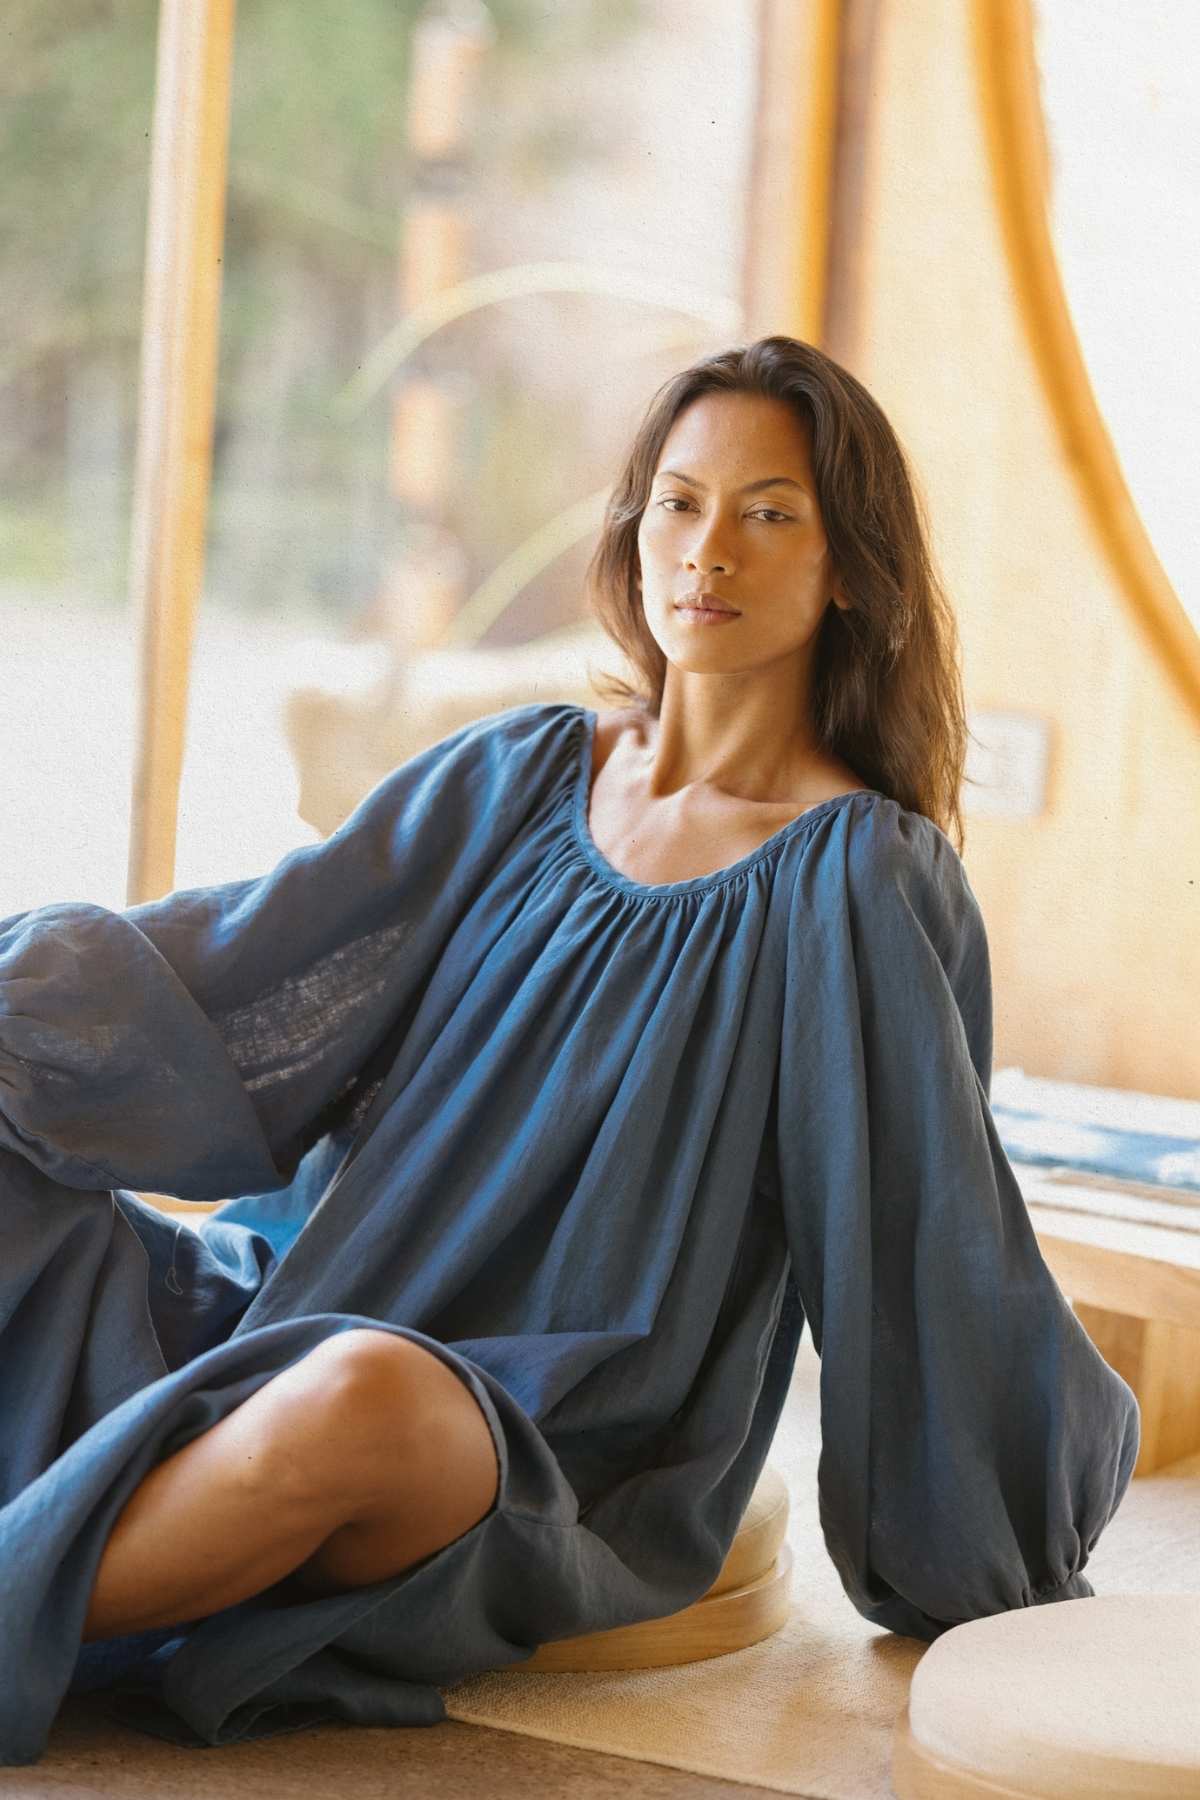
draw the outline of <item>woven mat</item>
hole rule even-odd
[[[660,1670],[601,1673],[544,1674],[511,1669],[477,1676],[442,1691],[448,1714],[455,1719],[819,1800],[895,1800],[889,1777],[893,1730],[905,1707],[911,1676],[927,1646],[920,1641],[881,1631],[860,1618],[844,1595],[824,1544],[817,1515],[816,1476],[819,1451],[819,1363],[806,1333],[800,1348],[792,1387],[769,1460],[787,1482],[790,1499],[788,1537],[794,1557],[791,1614],[785,1628],[757,1645],[703,1662]],[[1200,1593],[1200,1455],[1133,1483],[1088,1563],[1096,1595],[1121,1592]]]

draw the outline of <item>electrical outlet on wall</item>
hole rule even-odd
[[[1050,721],[1038,715],[1013,711],[985,710],[968,712],[969,737],[962,794],[963,813],[970,816],[1033,817],[1044,811],[1050,739]]]

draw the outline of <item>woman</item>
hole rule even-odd
[[[132,1721],[182,1742],[213,1744],[338,1717],[379,1725],[444,1718],[437,1685],[524,1659],[542,1641],[672,1613],[715,1581],[769,1451],[806,1318],[821,1359],[820,1525],[848,1597],[868,1622],[928,1641],[970,1617],[1093,1593],[1082,1568],[1130,1482],[1140,1434],[1135,1396],[1093,1347],[1046,1268],[990,1114],[991,986],[984,924],[955,846],[965,733],[951,614],[934,576],[904,454],[880,409],[855,379],[811,346],[778,335],[701,361],[655,396],[617,483],[590,573],[594,606],[637,674],[614,714],[539,702],[477,720],[393,771],[326,843],[293,851],[269,874],[117,911],[69,902],[0,921],[0,1176],[5,1242],[0,1411],[6,1443],[0,1558],[8,1599],[0,1681],[0,1753],[33,1761],[67,1689],[108,1683]],[[195,1233],[143,1204],[129,1188],[228,1202]]]

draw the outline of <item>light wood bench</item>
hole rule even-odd
[[[1200,1171],[1200,1101],[1030,1076],[1013,1065],[993,1072],[991,1106],[1045,1260],[1098,1350],[1135,1392],[1142,1414],[1141,1443],[1134,1476],[1148,1475],[1200,1449],[1200,1192],[1183,1185]],[[1082,1167],[1083,1163],[1109,1163],[1119,1174]]]
[[[1141,1444],[1133,1475],[1142,1477],[1200,1449],[1200,1206],[1133,1191],[1130,1186],[1078,1171],[1053,1170],[1012,1161],[1044,1259],[1098,1350],[1135,1392],[1142,1414]]]

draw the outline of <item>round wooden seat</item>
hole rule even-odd
[[[917,1668],[893,1739],[892,1785],[898,1800],[1096,1800],[1197,1800],[1200,1795],[1200,1595],[1130,1594],[1084,1598],[1009,1611],[957,1626],[930,1644]]]
[[[760,1641],[782,1627],[790,1611],[792,1554],[785,1540],[789,1498],[785,1481],[770,1465],[763,1470],[717,1580],[700,1599],[675,1614],[627,1626],[549,1642],[518,1666],[521,1671],[542,1672],[614,1671],[680,1665],[722,1655]]]

